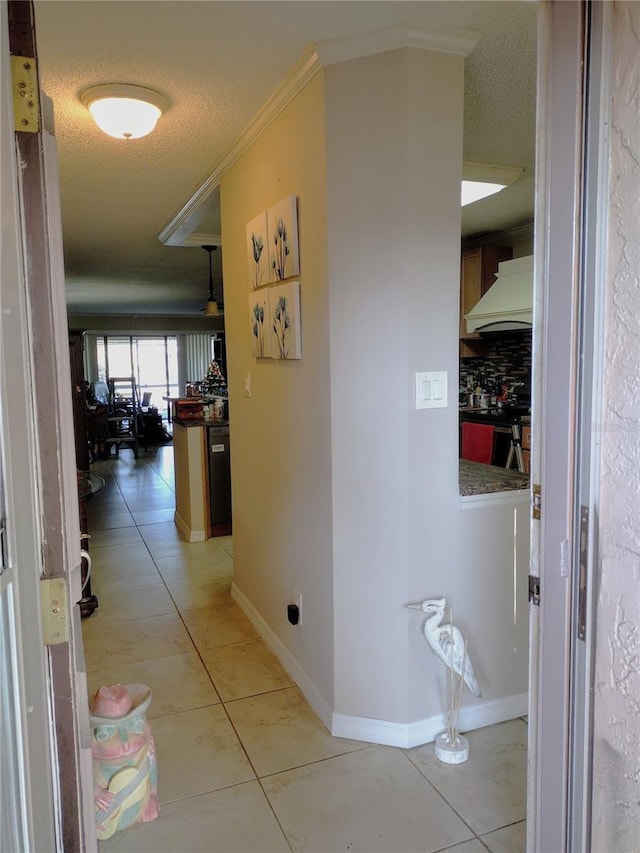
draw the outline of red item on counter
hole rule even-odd
[[[494,432],[494,427],[486,424],[480,424],[462,421],[462,440],[461,457],[468,460],[488,464],[492,464]]]
[[[178,399],[175,403],[175,417],[184,420],[203,418],[203,402],[199,399],[195,400],[183,399]]]

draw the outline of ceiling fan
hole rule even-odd
[[[216,316],[223,313],[223,303],[221,297],[220,302],[216,301],[214,292],[212,268],[212,252],[216,250],[218,246],[212,245],[203,245],[202,249],[208,253],[209,257],[209,284],[207,301],[205,307],[199,310],[210,316]]]

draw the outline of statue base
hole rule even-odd
[[[456,731],[453,742],[450,739],[448,730],[438,734],[435,740],[435,756],[442,762],[448,764],[460,764],[466,762],[469,756],[469,745],[468,740]]]

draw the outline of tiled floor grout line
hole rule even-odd
[[[173,597],[149,547],[129,509],[126,498],[117,484],[123,499],[153,563],[172,602],[177,614],[187,633],[197,656],[201,663],[219,699],[227,720],[235,735],[250,768],[270,810],[274,817],[286,844],[293,850],[282,825],[265,790],[258,772],[230,715],[227,706],[227,702],[222,698],[214,679],[208,669],[200,651],[177,603]],[[235,786],[225,786],[226,789]],[[186,797],[185,801],[193,797]]]
[[[197,656],[204,668],[208,678],[220,700],[220,704],[233,731],[258,785],[289,849],[293,852],[293,848],[287,836],[283,826],[266,791],[262,780],[286,772],[304,767],[323,763],[349,753],[340,753],[334,756],[327,756],[316,761],[307,762],[275,773],[260,775],[247,750],[239,731],[230,715],[227,705],[241,699],[252,698],[256,695],[262,695],[279,692],[290,689],[293,685],[248,696],[229,700],[223,699],[213,677],[209,671],[198,647],[183,616],[181,609],[173,597],[170,590],[140,529],[143,525],[138,525],[116,478],[115,478],[118,489],[137,530],[144,544],[156,570],[188,635]],[[349,752],[359,752],[373,747],[364,743],[361,750],[352,750]],[[238,641],[238,643],[230,643],[225,645],[236,645],[246,641]],[[193,797],[185,797],[185,801]],[[231,785],[224,788],[236,787]],[[229,554],[232,560],[234,555]]]
[[[185,613],[215,607],[215,603],[204,604],[202,608],[192,607],[180,608],[169,586],[171,576],[166,580],[156,561],[175,556],[178,569],[180,558],[184,556],[184,551],[174,555],[160,556],[162,549],[162,533],[157,544],[153,534],[149,535],[149,543],[143,534],[144,528],[160,522],[138,523],[128,503],[126,491],[131,491],[129,499],[139,498],[140,491],[144,491],[144,483],[141,489],[126,490],[126,479],[135,476],[131,469],[119,478],[114,470],[115,465],[109,464],[108,473],[104,471],[103,475],[109,482],[109,487],[116,489],[122,503],[117,502],[118,509],[113,510],[125,512],[130,516],[132,525],[126,525],[127,529],[134,528],[158,576],[158,580],[152,585],[161,583],[170,601],[173,608],[171,615],[176,615],[182,624],[191,644],[190,654],[194,653],[203,669],[207,679],[213,688],[219,701],[198,706],[196,709],[188,708],[162,715],[152,719],[165,719],[171,716],[177,716],[189,711],[221,706],[225,718],[232,730],[242,753],[253,776],[259,787],[268,809],[280,831],[283,840],[291,852],[294,850],[293,841],[290,841],[265,787],[268,779],[308,767],[324,764],[341,758],[352,753],[360,753],[377,748],[376,744],[362,743],[361,747],[332,755],[326,755],[316,760],[307,761],[293,767],[289,767],[260,775],[230,714],[230,709],[233,703],[254,698],[278,693],[289,690],[293,687],[299,689],[295,683],[270,690],[266,689],[258,693],[227,699],[223,698],[218,688],[214,677],[207,666],[196,640],[185,619]],[[399,749],[410,764],[428,784],[429,788],[435,792],[437,796],[457,818],[470,834],[469,838],[455,844],[438,848],[434,853],[446,853],[450,851],[454,852],[457,847],[476,841],[481,845],[482,849],[491,852],[491,846],[483,837],[519,824],[522,820],[516,820],[485,832],[481,835],[477,832],[473,828],[448,798],[411,757],[407,749]],[[205,795],[240,787],[251,780],[245,782],[238,782],[213,788],[167,801],[165,805],[192,800]],[[163,484],[169,487],[175,496],[175,491],[161,474],[162,467],[160,462],[148,460],[148,469],[152,470],[154,475],[150,488],[154,487],[157,478]],[[213,653],[217,648],[240,645],[250,641],[246,639],[240,639],[230,643],[225,643],[220,646],[213,647]],[[220,543],[220,549],[233,561],[233,549],[229,550],[224,544]],[[217,556],[220,552],[214,551],[211,559],[204,568],[216,565]],[[99,512],[111,512],[108,504],[102,506]],[[125,528],[103,528],[101,532],[118,530]],[[519,718],[527,727],[528,721],[524,716]],[[181,576],[180,572],[176,571],[176,580],[180,582]],[[135,617],[130,621],[138,621],[147,617]],[[161,660],[169,655],[163,655],[151,660]],[[188,565],[184,566],[184,573],[188,574]],[[224,571],[225,562],[222,562],[220,571]],[[189,602],[193,599],[190,594],[185,600]],[[152,551],[152,547],[158,554],[157,558]],[[255,636],[254,640],[260,640],[260,636]],[[104,545],[96,547],[109,547],[109,545]],[[198,592],[194,600],[198,600]],[[146,556],[143,560],[146,566]],[[226,576],[220,575],[221,580]],[[130,543],[121,543],[125,545]]]
[[[465,825],[472,834],[474,839],[480,840],[479,836],[467,821],[432,781],[411,758],[407,750],[403,749],[402,751],[407,759],[433,789],[437,794]]]
[[[222,698],[213,678],[207,667],[200,651],[185,621],[182,613],[171,593],[150,549],[140,530],[140,526],[136,522],[129,508],[125,497],[116,478],[116,483],[124,502],[138,532],[146,548],[150,558],[171,600],[177,614],[192,644],[194,651],[202,665],[210,682],[214,689],[220,701],[217,705],[221,705],[227,720],[233,731],[256,781],[260,788],[268,806],[282,833],[283,838],[291,850],[293,849],[267,795],[257,770],[247,751],[238,731],[231,718],[225,702]],[[207,792],[203,793],[189,797],[181,798],[181,800],[188,800]],[[224,786],[224,790],[235,786],[235,785]],[[185,712],[176,712],[176,715]],[[211,705],[206,707],[215,707]]]

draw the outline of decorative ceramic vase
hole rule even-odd
[[[157,796],[157,771],[154,741],[145,714],[151,700],[151,688],[140,684],[121,685],[116,684],[100,688],[94,698],[90,713],[97,834],[99,840],[108,839],[116,832],[139,822],[147,822],[156,818],[159,812]]]

